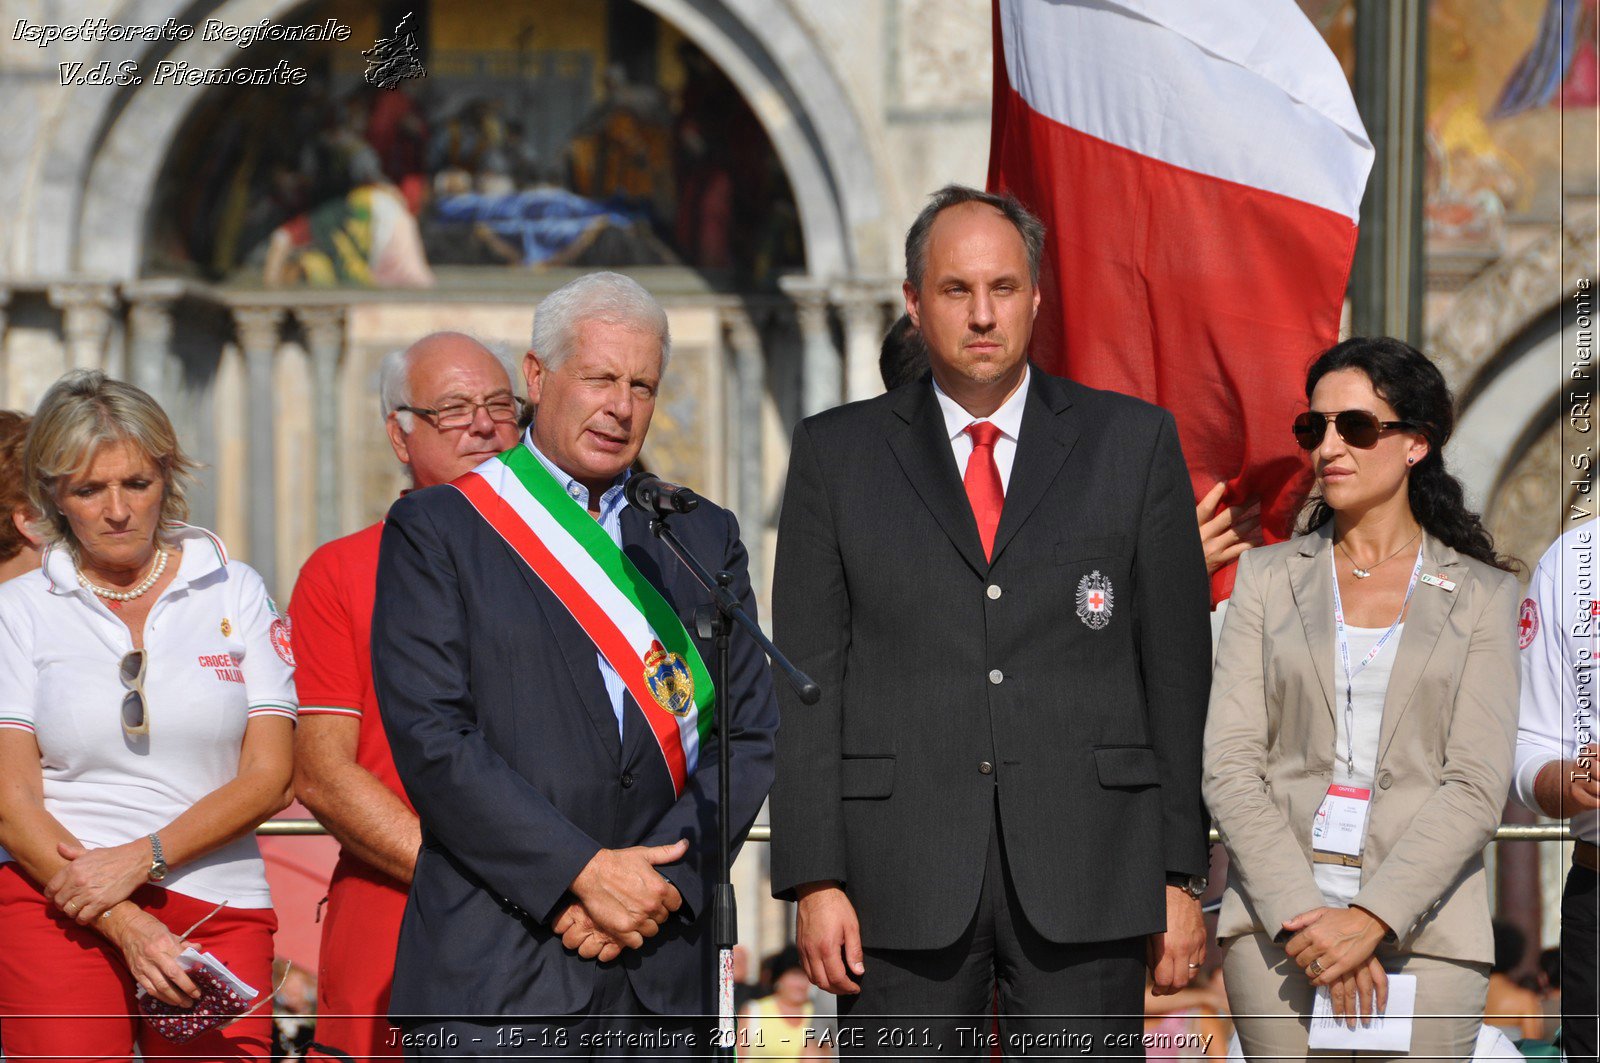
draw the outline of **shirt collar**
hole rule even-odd
[[[963,434],[968,426],[979,420],[986,420],[995,425],[1007,439],[1014,443],[1018,441],[1031,377],[1031,365],[1025,367],[1024,376],[1013,394],[988,418],[975,418],[942,390],[934,379],[933,388],[946,425],[948,437],[952,440]]]
[[[523,443],[554,477],[563,490],[581,506],[588,508],[589,496],[588,488],[565,472],[543,453],[532,441],[531,428],[524,432]],[[624,504],[623,486],[631,473],[631,469],[627,469],[613,481],[601,497],[598,509],[603,522]]]
[[[180,522],[170,522],[162,527],[161,538],[166,544],[184,547],[174,585],[194,582],[209,574],[225,567],[228,562],[226,550],[220,539],[207,529]],[[91,593],[79,585],[75,564],[70,550],[58,543],[47,548],[40,564],[48,581],[50,592],[59,594]]]

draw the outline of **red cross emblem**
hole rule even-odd
[[[1523,600],[1520,611],[1518,624],[1519,634],[1519,647],[1524,650],[1532,643],[1538,631],[1539,625],[1539,615],[1537,603],[1531,597]]]
[[[1114,591],[1110,580],[1096,570],[1080,579],[1075,595],[1076,611],[1081,621],[1092,630],[1100,630],[1107,626],[1112,618],[1114,605]]]

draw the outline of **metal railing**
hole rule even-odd
[[[1502,825],[1496,829],[1493,841],[1499,842],[1512,841],[1535,842],[1561,842],[1571,840],[1571,835],[1567,826],[1563,824],[1533,825]],[[326,828],[314,819],[281,819],[269,821],[258,827],[256,833],[263,836],[311,836],[328,834]],[[747,840],[754,842],[771,842],[771,827],[758,824],[751,829]],[[1217,843],[1220,839],[1218,832],[1212,828],[1209,840]]]

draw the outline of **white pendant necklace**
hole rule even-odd
[[[1344,553],[1351,564],[1354,577],[1359,580],[1369,578],[1372,574],[1372,570],[1380,566],[1396,556],[1413,543],[1423,530],[1419,526],[1418,530],[1396,551],[1368,568],[1362,568],[1349,553],[1341,541],[1337,544],[1340,551]]]
[[[131,601],[143,595],[159,581],[166,567],[169,555],[167,550],[157,547],[157,555],[151,571],[138,585],[127,591],[117,591],[102,587],[89,580],[75,562],[74,569],[78,581],[82,587],[107,600],[117,602]]]

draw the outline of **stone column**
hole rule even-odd
[[[181,361],[175,348],[175,308],[183,294],[179,289],[163,286],[154,290],[134,288],[124,290],[130,302],[125,374],[130,381],[154,397],[166,413],[181,444],[191,457],[204,450],[210,438],[209,430],[201,425],[195,397],[188,393]]]
[[[1361,208],[1359,236],[1349,287],[1352,305],[1352,330],[1355,335],[1388,335],[1419,346],[1423,339],[1424,244],[1423,219],[1428,6],[1420,0],[1357,0],[1355,24],[1356,67],[1353,87],[1356,103],[1377,153]]]
[[[170,360],[173,331],[172,310],[176,299],[163,297],[136,297],[129,311],[128,375],[131,383],[150,394],[165,408],[170,410],[176,397],[175,390],[171,386]]]
[[[63,312],[65,340],[68,356],[68,364],[71,369],[104,369],[106,342],[112,328],[117,301],[116,293],[110,285],[91,283],[64,283],[50,286],[47,294],[51,304]]]
[[[801,411],[804,417],[840,404],[842,397],[840,356],[833,342],[828,316],[829,300],[826,287],[810,277],[785,277],[780,280],[780,287],[796,302],[803,346],[801,385],[802,398]]]
[[[339,535],[339,474],[340,456],[338,412],[339,401],[338,368],[344,352],[344,309],[339,307],[297,308],[296,314],[305,336],[311,358],[315,393],[313,422],[316,439],[316,532],[318,544],[325,543]]]
[[[734,437],[730,440],[736,449],[731,478],[734,483],[743,532],[742,537],[749,556],[749,569],[754,579],[763,572],[762,555],[766,516],[762,485],[763,455],[763,400],[766,388],[766,365],[760,335],[749,315],[742,308],[723,310],[722,324],[727,343],[734,356],[735,380]]]
[[[835,289],[835,299],[841,307],[845,334],[845,367],[846,401],[856,401],[883,393],[882,379],[878,365],[885,325],[882,293],[882,286],[865,280],[844,283]]]
[[[273,370],[284,311],[276,307],[234,307],[233,312],[236,336],[246,365],[248,384],[248,488],[249,561],[262,577],[270,593],[276,593],[276,528],[274,406]]]

